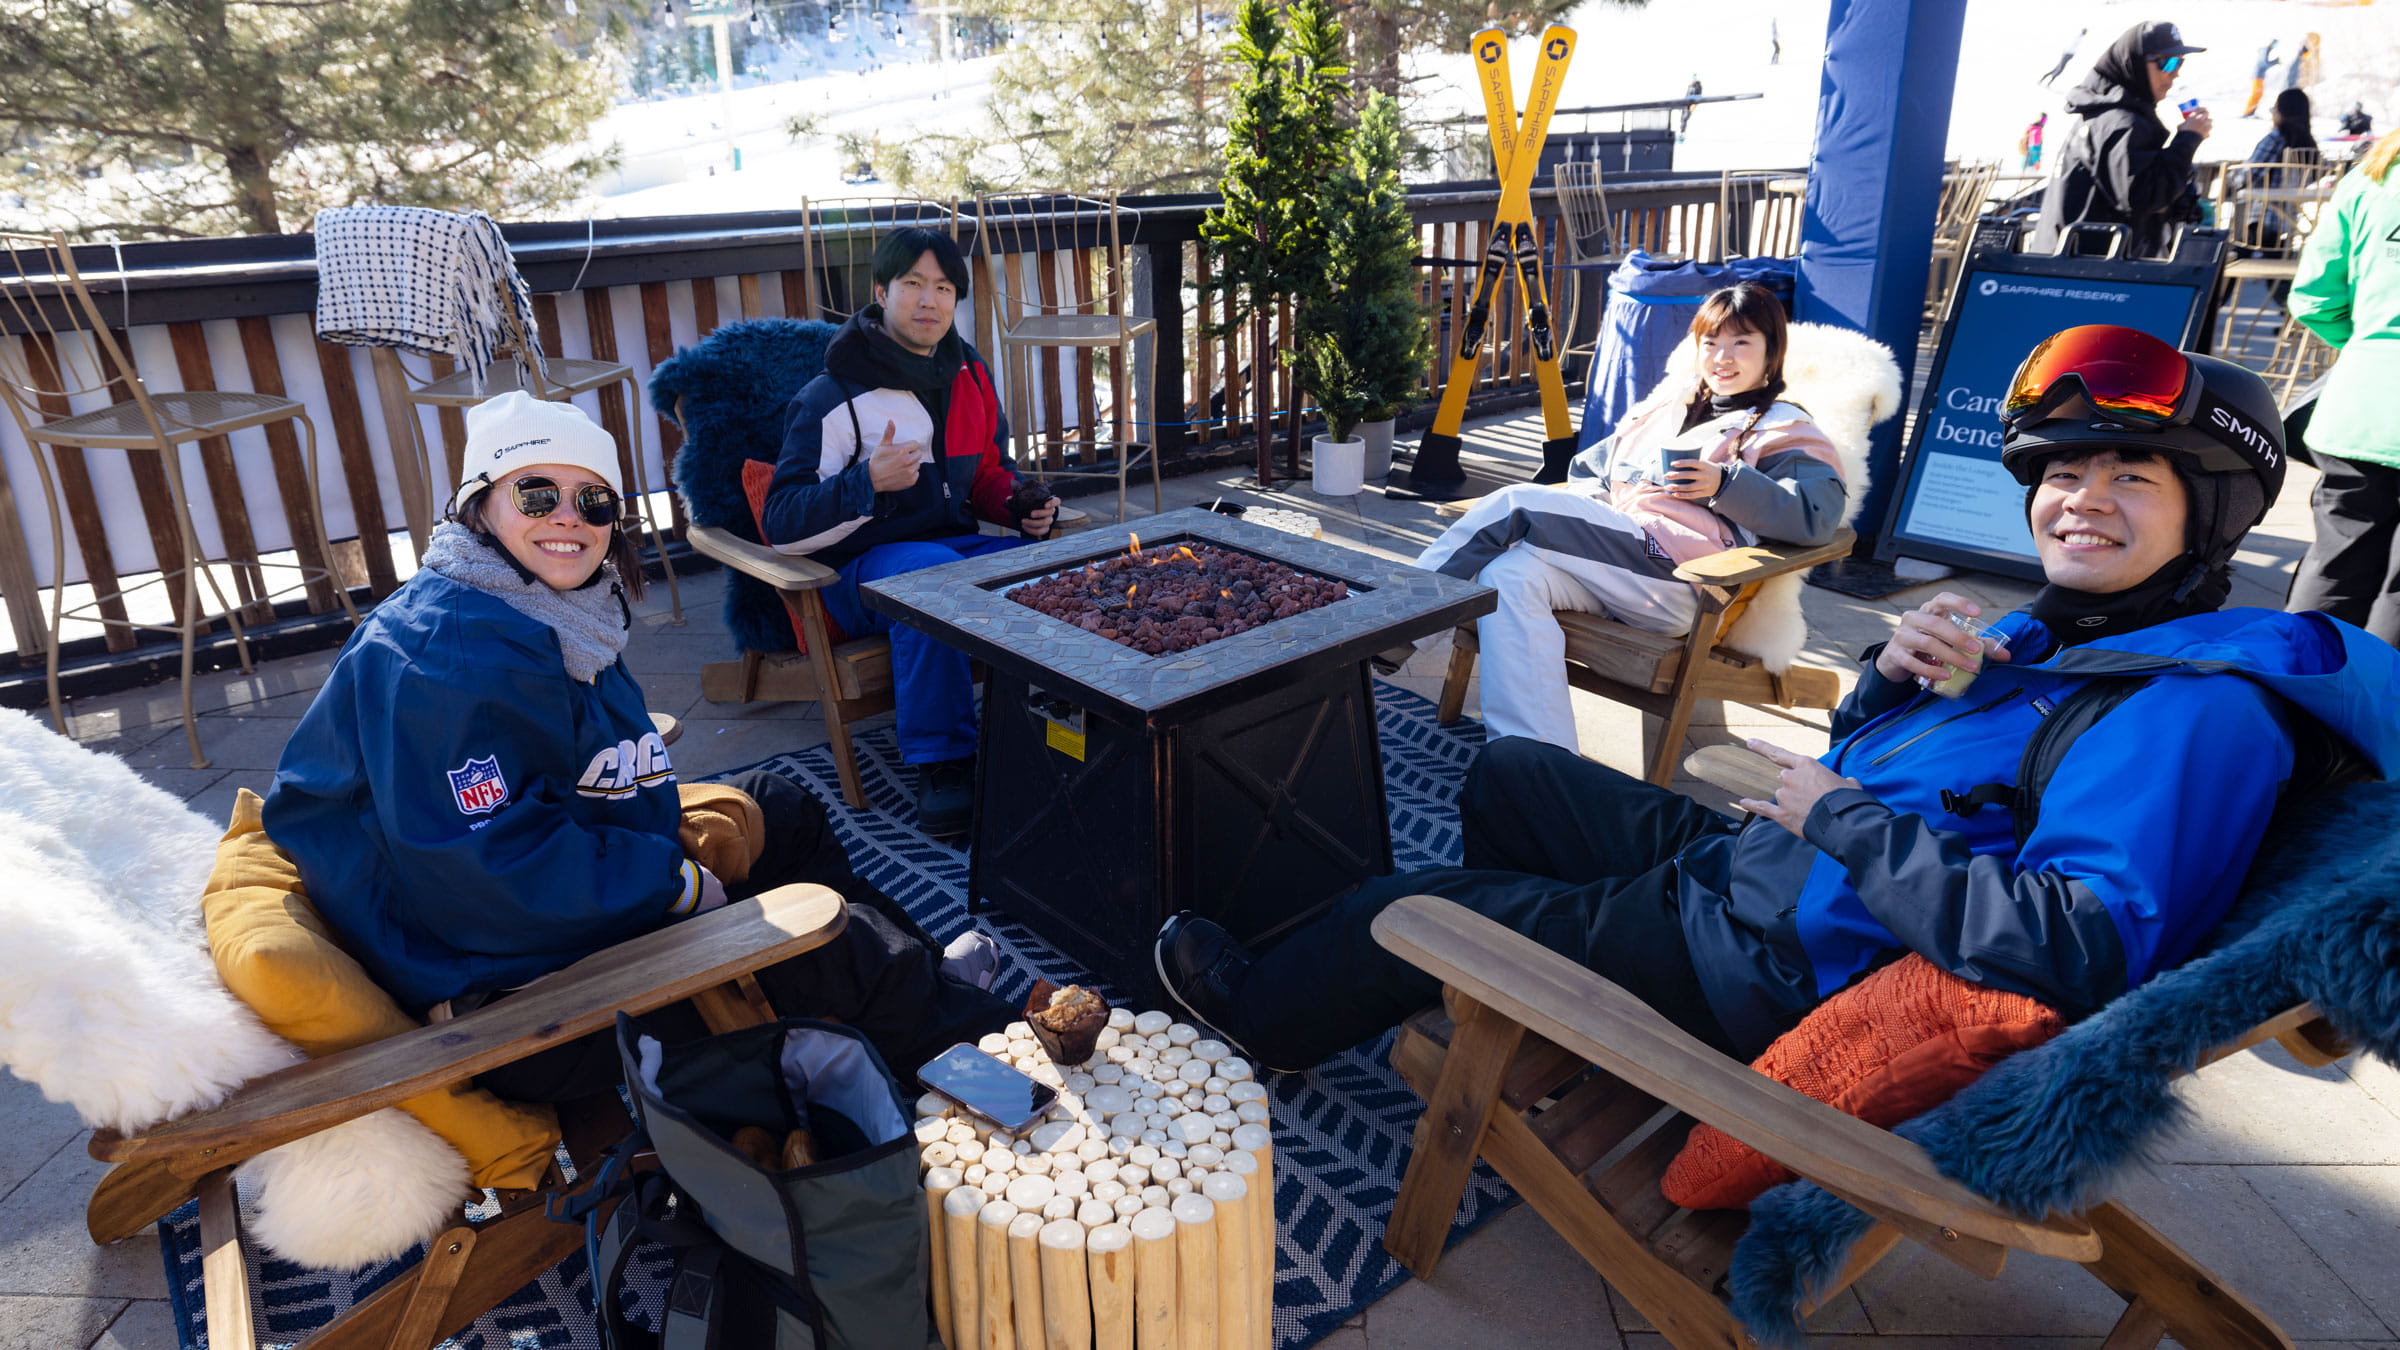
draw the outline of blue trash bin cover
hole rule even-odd
[[[1660,258],[1637,249],[1612,274],[1578,436],[1579,451],[1605,440],[1630,408],[1656,386],[1676,345],[1686,337],[1696,310],[1709,294],[1741,280],[1767,285],[1789,311],[1796,283],[1796,265],[1788,259],[1740,258],[1717,264]]]

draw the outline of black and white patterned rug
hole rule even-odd
[[[1276,1135],[1278,1248],[1274,1312],[1279,1350],[1316,1343],[1407,1277],[1380,1245],[1422,1104],[1388,1064],[1388,1034],[1300,1074],[1269,1077]],[[826,803],[854,866],[945,941],[968,926],[964,849],[929,840],[912,827],[913,772],[900,764],[889,728],[857,737],[858,760],[873,810],[853,812],[842,803],[828,747],[777,757],[760,766],[802,781]],[[1402,871],[1457,864],[1461,854],[1455,800],[1465,768],[1483,740],[1479,723],[1438,726],[1430,701],[1379,681],[1377,711],[1396,865]],[[445,1343],[457,1350],[585,1350],[596,1345],[585,1262],[576,1254]],[[287,1345],[389,1280],[413,1258],[350,1275],[308,1270],[260,1256],[249,1255],[261,1342]],[[169,1292],[184,1350],[204,1347],[197,1213],[188,1205],[160,1223]],[[1037,973],[1063,979],[1073,968],[1040,939],[995,910],[975,917],[1002,947],[1001,991],[1021,995]],[[1454,1241],[1514,1203],[1508,1188],[1479,1166],[1454,1223]],[[637,1260],[633,1288],[651,1302],[665,1267]]]

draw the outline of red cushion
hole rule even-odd
[[[774,461],[744,459],[741,472],[743,490],[748,501],[760,539],[766,539],[763,515],[769,489],[777,467]],[[799,652],[806,654],[809,650],[807,637],[798,615],[787,606],[787,611]],[[847,637],[829,612],[825,618],[829,641],[838,647]]]
[[[1774,1043],[1752,1064],[1753,1069],[1872,1124],[1887,1128],[1946,1101],[2008,1055],[2041,1044],[2065,1028],[2060,1014],[2028,996],[1974,985],[1912,954],[1835,994]],[[1697,1125],[1660,1182],[1666,1198],[1689,1209],[1744,1209],[1763,1191],[1794,1176],[1788,1169],[1709,1125]]]

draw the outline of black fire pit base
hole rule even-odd
[[[1370,671],[1360,660],[1187,721],[1165,725],[1116,722],[996,669],[989,678],[983,712],[970,871],[970,896],[1006,911],[1139,1005],[1155,1005],[1161,995],[1151,958],[1152,941],[1165,916],[1188,909],[1219,923],[1245,944],[1259,944],[1321,913],[1343,889],[1391,870],[1392,858]]]

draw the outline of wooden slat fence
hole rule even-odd
[[[410,435],[379,389],[367,351],[318,342],[312,330],[313,266],[307,238],[128,245],[129,300],[105,248],[79,253],[106,305],[126,304],[135,325],[120,336],[154,389],[245,389],[296,397],[309,407],[316,437],[317,489],[341,578],[376,598],[391,592],[415,567],[393,442]],[[531,285],[546,353],[628,363],[640,383],[678,348],[737,318],[842,314],[864,300],[866,228],[799,229],[796,213],[610,223],[610,235],[584,225],[511,227],[511,240]],[[1105,433],[1112,419],[1147,420],[1166,460],[1253,439],[1261,373],[1280,434],[1290,429],[1289,314],[1278,315],[1263,362],[1248,329],[1212,336],[1225,311],[1199,294],[1207,269],[1196,240],[1204,197],[1144,201],[1128,242],[1131,310],[1161,318],[1156,393],[1120,410],[1106,394],[1124,381],[1087,352],[1044,354],[1023,395],[1046,435],[1062,443]],[[72,601],[96,593],[113,616],[127,612],[120,594],[178,548],[166,478],[157,461],[106,450],[55,455],[62,521],[71,535],[64,578],[52,577],[50,528],[36,473],[13,424],[2,424],[0,458],[16,519],[0,521],[0,576],[31,576],[41,596],[7,595],[8,639],[19,662],[40,662],[50,587],[64,581]],[[267,618],[256,566],[262,556],[291,555],[312,507],[306,487],[307,430],[286,422],[185,448],[184,469],[196,525],[246,619]],[[1438,398],[1489,230],[1490,191],[1431,192],[1413,200],[1426,267],[1419,289],[1435,341],[1423,397]],[[1658,185],[1610,184],[1624,240],[1644,248],[1714,255],[1723,193],[1714,173]],[[1531,352],[1521,300],[1507,284],[1496,299],[1476,392],[1503,393],[1531,386]],[[681,440],[672,423],[609,386],[581,400],[623,447],[638,417],[651,486],[664,491]],[[1018,263],[1046,299],[1094,297],[1104,256],[1090,236]],[[463,452],[464,418],[451,410],[420,416],[436,480],[426,491],[437,519]],[[1762,221],[1780,202],[1748,210],[1739,234],[1776,243],[1797,232]],[[990,317],[971,301],[960,319],[988,353]],[[319,615],[337,609],[330,585],[315,583],[300,606]],[[974,294],[986,294],[994,278],[970,237]],[[39,369],[50,359],[33,338],[0,332]],[[167,618],[169,599],[156,588],[133,599]],[[660,522],[678,535],[686,521],[672,501]],[[110,629],[108,651],[130,649],[135,635]]]

